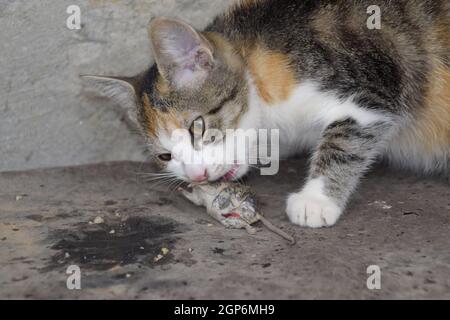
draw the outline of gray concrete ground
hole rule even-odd
[[[283,211],[286,193],[299,187],[305,171],[304,160],[293,160],[283,164],[279,175],[273,177],[253,176],[248,179],[259,197],[263,211],[271,220],[298,239],[294,247],[263,228],[254,237],[241,230],[227,230],[207,216],[204,210],[189,203],[178,195],[144,181],[140,173],[150,171],[148,164],[124,162],[55,169],[0,173],[0,298],[124,298],[179,299],[204,298],[223,299],[252,298],[256,299],[381,298],[450,298],[450,188],[444,180],[418,178],[407,174],[379,168],[365,180],[351,202],[345,215],[334,228],[317,230],[303,229],[290,225]],[[81,291],[66,289],[66,268],[73,263],[81,268]],[[371,291],[366,288],[366,270],[369,265],[378,265],[381,269],[381,289]],[[158,262],[153,259],[166,247],[170,251]],[[98,215],[105,220],[99,224],[90,224]]]
[[[133,75],[144,70],[151,61],[150,47],[147,38],[147,24],[151,17],[162,15],[182,18],[201,28],[218,13],[227,7],[230,0],[44,0],[37,1],[20,0],[1,0],[0,5],[0,171],[81,164],[115,160],[143,160],[142,141],[128,130],[121,110],[108,102],[85,94],[78,76],[82,74]],[[81,30],[70,30],[65,26],[68,15],[65,10],[71,5],[79,5],[81,12]]]
[[[197,208],[174,193],[148,183],[137,173],[150,170],[145,163],[122,162],[54,169],[0,173],[0,298],[304,298],[450,298],[450,190],[444,180],[422,179],[380,168],[366,179],[350,204],[348,211],[335,228],[319,230],[301,229],[289,224],[283,211],[286,194],[300,186],[305,170],[303,160],[288,161],[277,177],[252,176],[248,181],[254,188],[268,217],[287,231],[295,234],[298,242],[294,247],[263,229],[254,237],[241,230],[226,230],[208,217],[202,208]],[[118,107],[86,94],[78,77],[82,73],[132,75],[143,70],[152,61],[145,27],[151,17],[161,15],[180,17],[201,28],[216,14],[224,10],[232,0],[47,0],[39,1],[12,0],[0,2],[0,171],[81,164],[114,160],[144,160],[142,140],[130,132]],[[69,291],[66,287],[66,267],[72,264],[80,265],[82,273],[82,291]],[[366,267],[373,264],[380,266],[382,273],[382,290],[371,291],[366,288]],[[82,30],[68,30],[66,8],[72,4],[80,5]],[[171,250],[160,261],[154,262],[162,247]],[[102,216],[104,223],[90,224],[97,216]]]

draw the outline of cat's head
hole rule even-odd
[[[222,178],[234,179],[240,177],[247,172],[248,166],[245,159],[238,159],[244,154],[225,148],[226,130],[248,126],[247,83],[242,57],[231,44],[218,34],[199,32],[186,23],[179,20],[158,17],[150,22],[148,31],[155,63],[148,71],[134,78],[116,78],[92,76],[85,77],[104,95],[112,98],[118,103],[127,108],[130,118],[134,120],[145,137],[153,159],[160,169],[170,172],[185,181],[212,181]],[[255,143],[254,139],[246,145],[250,147]]]

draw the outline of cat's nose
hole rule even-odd
[[[203,165],[191,164],[185,164],[184,167],[185,173],[189,180],[193,182],[202,182],[208,179],[209,175],[208,174],[207,168]]]
[[[192,180],[195,182],[202,182],[207,180],[208,178],[208,176],[207,169],[204,169],[203,173],[195,175]]]

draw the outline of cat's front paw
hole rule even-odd
[[[316,195],[308,192],[303,191],[301,192],[290,195],[288,199],[286,212],[291,222],[298,225],[314,228],[327,227],[334,225],[337,221],[343,210],[331,199],[325,195],[321,194]]]

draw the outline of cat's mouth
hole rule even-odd
[[[237,164],[235,164],[226,174],[222,176],[222,179],[227,181],[234,180],[237,176],[238,170],[239,172],[240,166]]]

